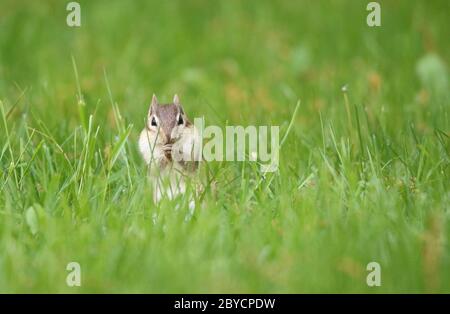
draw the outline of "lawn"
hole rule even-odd
[[[81,1],[81,28],[66,25],[66,1],[0,1],[0,292],[130,293],[315,293],[319,292],[410,293],[450,292],[450,99],[449,70],[450,52],[449,1],[381,1],[381,27],[369,27],[366,22],[368,1],[101,1]],[[154,205],[146,167],[139,154],[137,145],[153,92],[163,102],[169,102],[177,92],[189,117],[205,117],[206,125],[280,125],[280,137],[287,136],[280,149],[279,171],[263,174],[255,162],[205,162],[197,176],[205,188],[192,214],[184,197]],[[78,262],[81,268],[81,286],[70,287],[66,283],[68,262]],[[370,261],[381,266],[381,286],[367,286],[366,279]]]

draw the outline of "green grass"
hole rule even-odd
[[[450,292],[450,117],[448,1],[382,1],[382,27],[370,29],[366,24],[366,1],[140,1],[81,1],[82,28],[66,27],[65,1],[2,1],[0,10],[0,292],[177,292],[181,293],[232,292],[282,293],[319,292]],[[212,162],[204,166],[199,178],[207,187],[200,206],[190,218],[186,204],[175,210],[175,202],[165,201],[154,207],[144,165],[137,151],[137,140],[153,92],[165,103],[178,93],[190,118],[205,115],[207,125],[280,125],[282,137],[288,129],[297,100],[302,101],[280,153],[280,171],[263,177],[253,162]],[[66,265],[73,260],[81,264],[83,286],[70,288],[66,284]],[[366,286],[366,265],[373,260],[382,266],[382,287]]]

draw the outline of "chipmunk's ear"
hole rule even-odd
[[[173,99],[173,103],[177,105],[180,105],[180,101],[178,96],[179,95],[175,94]]]
[[[151,103],[149,111],[149,115],[154,112],[156,112],[156,106],[158,105],[158,101],[156,96],[157,95],[153,94]]]
[[[179,108],[179,112],[183,115],[185,114],[181,104],[179,98],[177,94],[175,94],[173,99],[173,103]]]

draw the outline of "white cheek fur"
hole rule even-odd
[[[175,126],[172,130],[170,135],[172,139],[176,141],[180,139],[183,133],[184,127],[185,126],[181,125],[179,126]]]
[[[154,132],[150,132],[145,128],[141,133],[139,139],[138,146],[139,144],[139,150],[144,160],[148,165],[152,160],[157,160],[163,157],[163,152],[158,147],[161,143],[161,137],[156,135]]]
[[[179,141],[174,144],[173,149],[176,153],[175,159],[186,161],[200,160],[201,152],[199,149],[201,141],[198,131],[195,127],[190,128],[184,128],[178,133],[180,138]]]

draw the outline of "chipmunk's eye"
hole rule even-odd
[[[156,128],[157,124],[155,117],[152,117],[151,122],[151,126],[155,126]]]
[[[178,120],[177,124],[179,125],[183,125],[184,123],[184,121],[181,115],[180,114]]]

